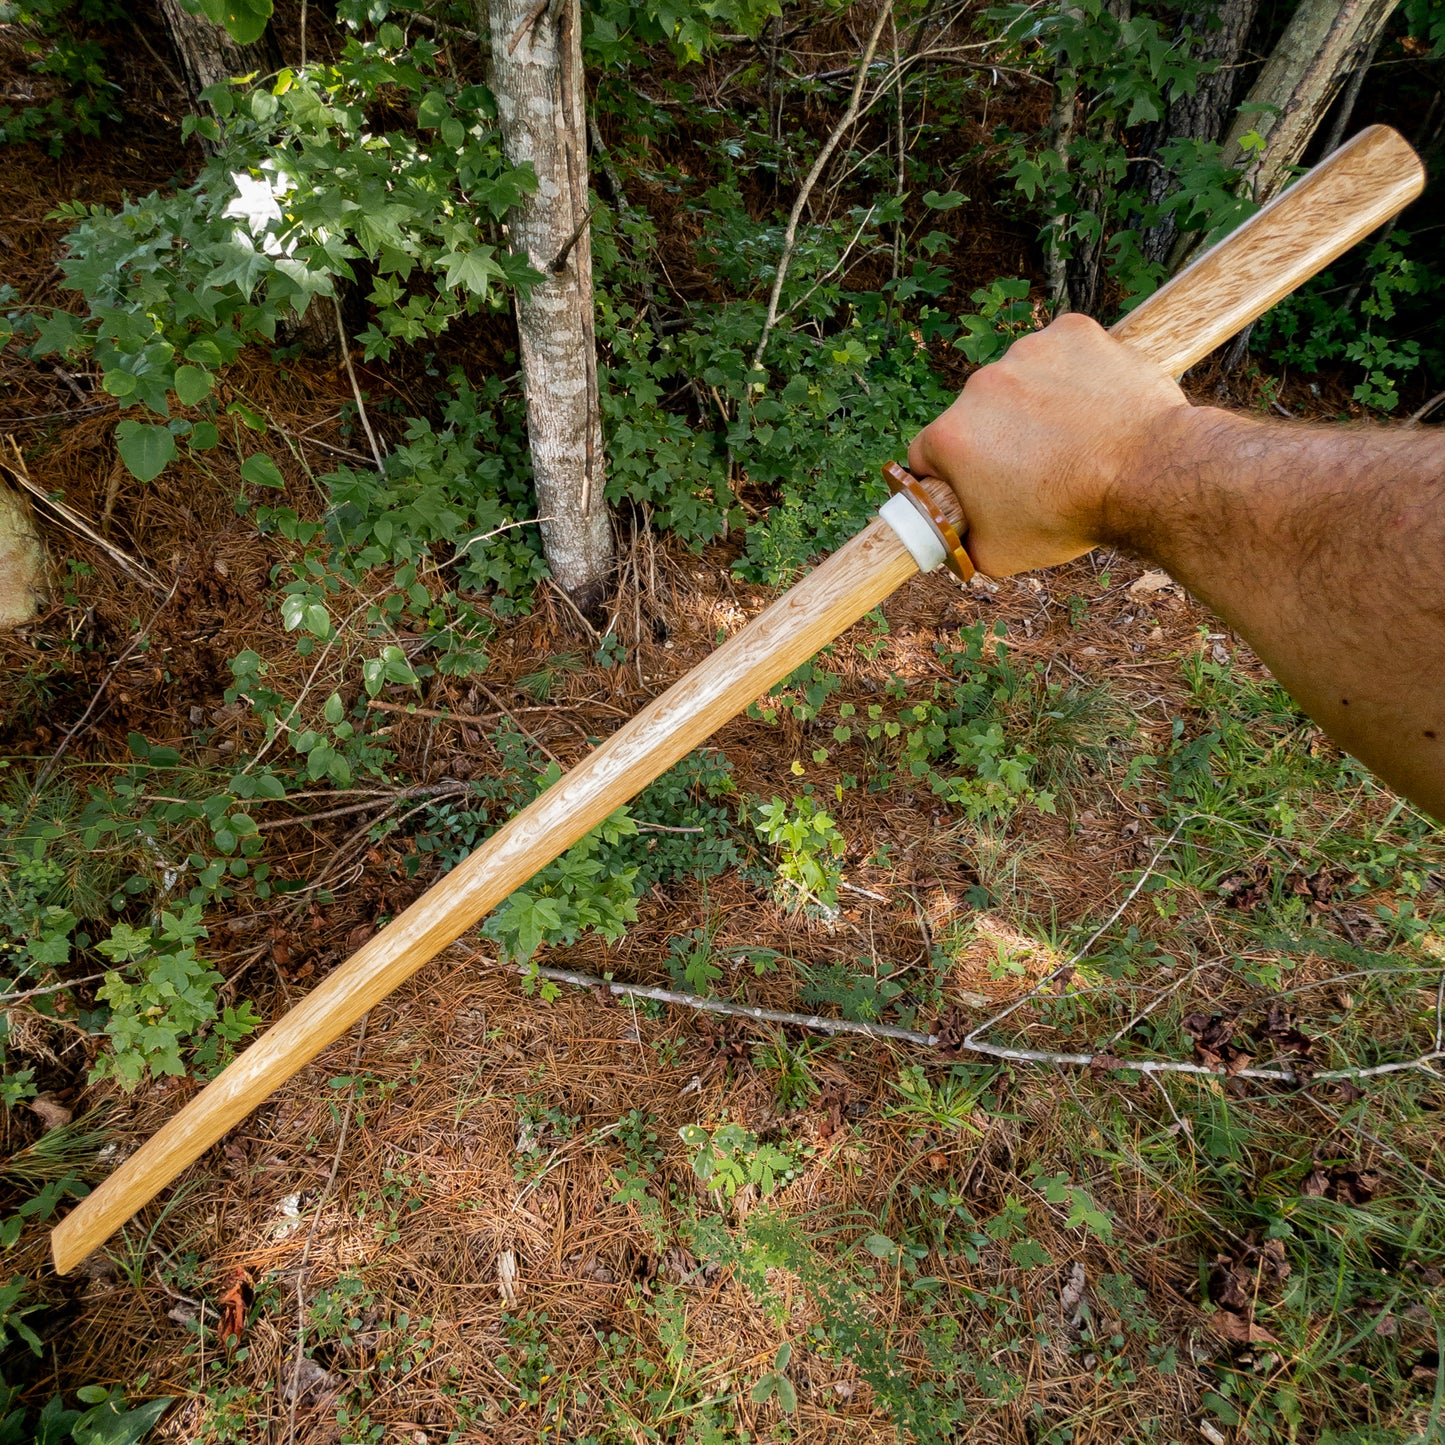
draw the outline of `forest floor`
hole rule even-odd
[[[171,1441],[893,1440],[900,1420],[915,1438],[1026,1441],[1439,1438],[1444,1089],[1429,1069],[1296,1088],[1249,1079],[1122,1073],[1114,1053],[1321,1070],[1426,1054],[1439,1020],[1441,847],[1434,830],[1341,758],[1275,689],[1250,653],[1180,589],[1128,560],[1099,554],[1039,576],[962,586],[944,574],[915,580],[837,642],[823,666],[838,680],[816,716],[780,692],[776,718],[738,717],[716,735],[737,800],[791,798],[811,782],[846,839],[837,909],[790,909],[770,884],[770,852],[742,829],[741,862],[706,883],[654,889],[621,942],[546,949],[543,964],[675,988],[675,942],[704,938],[729,999],[811,1012],[807,983],[834,965],[944,1037],[937,1048],[759,1025],[565,987],[552,1002],[526,993],[486,939],[464,938],[298,1075],[71,1278],[47,1274],[39,1232],[14,1257],[45,1289],[44,1352],[26,1387],[35,1398],[95,1381],[177,1399],[156,1437]],[[57,369],[13,366],[0,425],[23,445],[31,475],[174,587],[160,600],[82,538],[51,536],[78,563],[37,625],[4,641],[3,748],[17,768],[66,748],[65,786],[126,762],[128,734],[197,753],[198,765],[222,769],[256,746],[257,730],[223,700],[231,657],[252,648],[284,679],[306,670],[266,593],[289,545],[237,522],[235,476],[173,470],[142,488],[119,467],[106,402]],[[401,690],[384,693],[397,785],[438,785],[496,774],[495,728],[510,717],[536,751],[569,766],[764,607],[773,594],[732,574],[737,538],[698,553],[643,533],[631,538],[612,627],[627,655],[615,664],[545,586],[532,613],[501,623],[480,688],[439,678],[414,714]],[[271,1021],[434,879],[403,798],[358,815],[271,820],[302,894],[209,915],[208,958]],[[1027,805],[998,822],[969,822],[858,735],[834,742],[844,718],[900,709],[957,683],[962,630],[1004,624],[1008,664],[986,663],[1000,719],[1054,758],[1056,812]],[[0,176],[5,274],[30,305],[53,297],[57,199],[108,201],[166,183],[183,161],[157,124],[51,159],[14,147]],[[123,1159],[195,1092],[193,1081],[85,1085],[85,1034],[17,1009],[9,1047],[38,1061],[49,1098],[104,1123],[103,1169]],[[328,361],[244,360],[244,388],[312,452],[353,452],[346,372]],[[1349,410],[1344,390],[1204,367],[1189,380],[1198,400],[1329,417]],[[1000,1045],[1100,1056],[1088,1069],[972,1055],[958,1041],[1048,977],[1047,991],[984,1035]],[[741,1171],[735,1191],[699,1178],[697,1125]],[[5,1119],[7,1154],[38,1137],[42,1121],[18,1109]],[[408,377],[361,368],[372,401],[405,392]],[[746,1171],[770,1147],[777,1186]],[[123,651],[141,622],[150,646]]]

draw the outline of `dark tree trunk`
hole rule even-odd
[[[1256,199],[1262,203],[1272,197],[1283,185],[1346,82],[1364,58],[1371,53],[1399,0],[1302,0],[1249,93],[1247,102],[1274,107],[1268,111],[1250,111],[1236,118],[1226,140],[1226,159],[1245,169]],[[1252,130],[1266,142],[1264,152],[1253,159],[1240,144]]]
[[[1168,140],[1185,139],[1211,143],[1221,139],[1232,114],[1240,63],[1260,0],[1218,0],[1184,15],[1183,24],[1197,37],[1191,50],[1194,60],[1217,62],[1217,68],[1200,79],[1195,93],[1177,98],[1170,106],[1150,151],[1155,154]],[[1144,231],[1140,246],[1147,260],[1162,264],[1171,252],[1178,232],[1175,218],[1171,215]],[[1175,178],[1160,165],[1150,166],[1146,182],[1150,205],[1160,204]]]
[[[202,16],[188,13],[177,0],[157,0],[158,9],[173,50],[179,62],[192,109],[200,109],[202,91],[223,80],[256,72],[267,74],[279,68],[281,59],[273,34],[269,27],[259,42],[244,46],[238,45],[224,29]]]
[[[1067,309],[1091,316],[1097,316],[1104,276],[1104,250],[1106,238],[1101,225],[1100,233],[1093,238],[1075,237],[1063,269],[1063,277],[1067,295]],[[1062,115],[1057,107],[1051,122],[1051,129],[1064,121],[1067,128],[1067,140],[1071,142],[1077,118],[1075,110],[1078,100],[1071,76],[1060,75],[1060,88],[1069,85],[1067,115]],[[1078,191],[1077,202],[1080,209],[1099,215],[1102,223],[1103,197],[1097,188],[1089,187]],[[1130,21],[1133,0],[1105,0],[1105,7],[1121,24]],[[1060,8],[1066,14],[1079,12],[1078,0],[1062,0]],[[1057,262],[1050,264],[1050,288],[1057,284]],[[1102,139],[1109,140],[1113,134],[1113,125],[1110,121]]]
[[[264,77],[280,68],[282,59],[272,28],[268,28],[260,40],[247,46],[238,45],[224,28],[185,10],[178,0],[157,0],[159,12],[174,52],[180,64],[190,109],[199,113],[204,103],[200,96],[210,86],[235,77],[256,74]],[[290,313],[279,322],[277,340],[284,346],[299,346],[307,355],[336,358],[340,344],[331,303],[322,297],[308,306],[304,314]],[[206,152],[214,154],[217,148],[201,137]]]

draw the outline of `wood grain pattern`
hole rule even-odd
[[[1417,197],[1425,183],[1424,167],[1407,142],[1388,126],[1371,126],[1361,132],[1180,273],[1112,328],[1110,332],[1178,376]]]
[[[56,1270],[65,1274],[223,1135],[401,983],[535,874],[734,716],[874,607],[917,571],[915,562],[887,524],[877,519],[534,801],[328,977],[238,1058],[70,1213],[51,1235]]]
[[[346,962],[249,1048],[79,1205],[51,1234],[55,1268],[65,1274],[240,1120],[438,952],[730,718],[893,592],[917,570],[914,561],[886,523],[876,520],[529,806]],[[1126,317],[1113,332],[1176,374],[1186,369],[1418,194],[1424,171],[1405,141],[1385,127],[1372,127],[1347,145]],[[950,494],[944,500],[962,525],[961,511]]]

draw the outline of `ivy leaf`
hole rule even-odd
[[[166,427],[126,420],[119,423],[116,432],[117,445],[122,461],[133,476],[145,483],[155,479],[177,455],[176,439]]]
[[[202,337],[191,342],[187,347],[184,354],[188,360],[201,366],[215,366],[223,364],[225,359],[219,347],[213,339]]]
[[[187,364],[177,368],[174,383],[174,389],[181,404],[187,406],[194,406],[207,396],[214,387],[215,379],[212,374],[199,366]]]
[[[247,458],[241,465],[240,474],[243,480],[252,485],[281,489],[285,488],[285,480],[274,461],[266,453],[258,452]]]
[[[205,280],[207,286],[217,288],[234,283],[248,300],[259,280],[271,267],[271,260],[264,252],[259,252],[241,229],[237,228],[229,241],[217,244],[211,250],[221,261]]]
[[[417,125],[423,128],[430,129],[438,128],[450,115],[450,110],[445,97],[441,91],[430,90],[422,97],[417,110]]]

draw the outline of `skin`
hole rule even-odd
[[[957,495],[968,520],[968,547],[979,569],[995,577],[1060,564],[1102,544],[1122,549],[1164,569],[1244,637],[1306,712],[1338,743],[1434,818],[1445,821],[1445,438],[1433,427],[1281,423],[1190,404],[1173,379],[1086,317],[1067,315],[1015,343],[1003,360],[973,374],[955,403],[914,439],[908,458],[915,475],[943,478]]]

